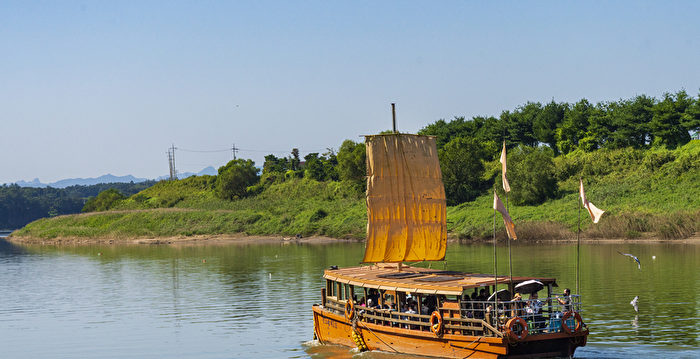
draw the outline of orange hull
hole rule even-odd
[[[504,338],[446,334],[440,337],[435,336],[432,332],[420,331],[380,325],[362,322],[357,323],[357,332],[361,334],[368,349],[389,352],[448,358],[468,358],[478,359],[515,357],[519,358],[569,356],[573,354],[576,347],[585,345],[587,331],[571,335],[559,333],[531,336],[520,342],[510,343]],[[344,316],[329,312],[318,306],[314,306],[314,332],[317,338],[321,343],[357,347],[352,337],[352,325]]]

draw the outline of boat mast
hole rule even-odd
[[[395,103],[391,103],[392,113],[392,125],[393,133],[396,134],[398,133],[396,124],[396,120]],[[401,272],[402,268],[402,262],[399,262],[397,267],[397,271],[400,272]]]

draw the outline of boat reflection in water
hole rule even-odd
[[[555,278],[516,277],[456,272],[407,266],[402,262],[435,261],[444,259],[446,246],[446,202],[434,137],[402,134],[366,136],[368,178],[367,183],[368,222],[364,266],[326,269],[324,273],[326,284],[321,294],[321,304],[313,306],[315,337],[322,343],[354,347],[361,351],[372,350],[452,358],[552,357],[573,355],[576,348],[586,344],[588,330],[579,313],[581,309],[579,296],[555,296]],[[547,288],[546,298],[537,298],[537,291]],[[528,281],[538,281],[540,286],[518,285]]]

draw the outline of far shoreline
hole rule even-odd
[[[350,238],[336,238],[321,236],[297,237],[252,235],[240,234],[200,235],[190,236],[152,237],[130,238],[111,238],[59,237],[51,239],[27,237],[16,237],[11,235],[5,238],[0,238],[17,245],[54,245],[78,246],[101,245],[158,245],[191,246],[230,245],[266,244],[328,244],[350,242],[364,243],[364,239]],[[684,239],[666,239],[647,237],[634,239],[618,238],[581,238],[580,243],[618,244],[647,243],[700,244],[700,233]],[[575,238],[561,238],[563,239],[523,240],[511,242],[519,244],[570,244],[578,242]],[[468,239],[448,238],[448,244],[483,244],[492,243],[492,239]],[[499,240],[499,245],[506,243],[505,240]]]

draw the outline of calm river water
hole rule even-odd
[[[333,265],[356,265],[362,256],[363,243],[309,244],[270,244],[207,246],[152,246],[22,247],[0,240],[0,357],[5,358],[349,358],[407,358],[384,353],[353,354],[346,348],[319,345],[313,342],[311,305],[320,301],[323,269]],[[582,315],[592,329],[587,346],[576,351],[576,358],[700,358],[700,248],[699,244],[582,244],[581,284],[585,311]],[[519,245],[513,247],[513,266],[515,275],[555,276],[561,287],[575,287],[575,245]],[[492,247],[488,245],[454,245],[449,245],[446,269],[492,273]],[[507,273],[507,249],[499,247],[499,272]],[[630,258],[619,255],[617,250],[637,255],[642,263],[642,271]],[[628,302],[639,295],[639,314]]]

